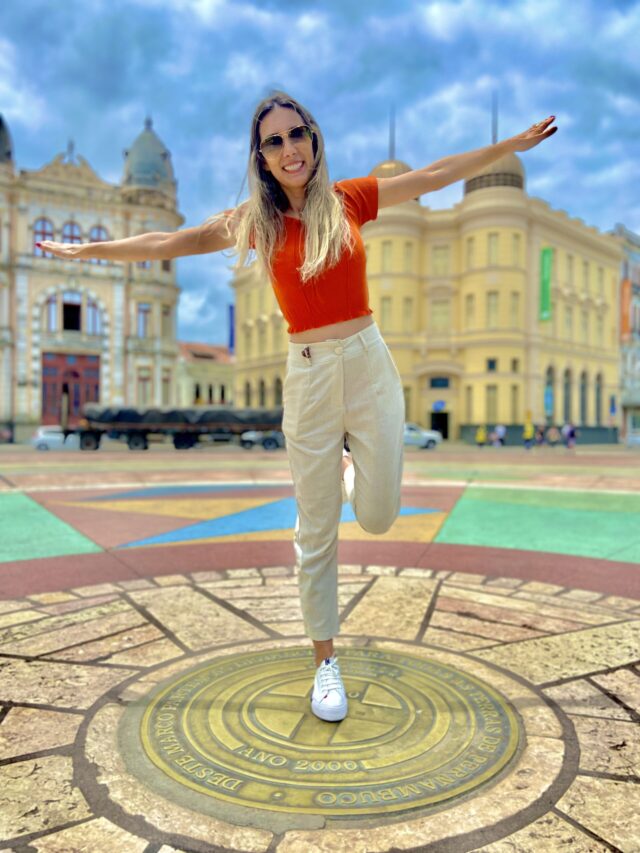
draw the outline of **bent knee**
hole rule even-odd
[[[366,517],[356,516],[359,524],[365,531],[371,534],[379,535],[387,532],[392,526],[398,515],[397,511],[391,514],[370,516]]]

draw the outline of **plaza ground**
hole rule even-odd
[[[313,851],[317,850],[550,851],[640,851],[640,755],[637,733],[640,711],[640,450],[605,446],[533,449],[444,446],[434,451],[406,450],[402,513],[388,533],[373,537],[360,529],[350,507],[344,506],[339,545],[341,634],[347,690],[352,677],[354,703],[387,687],[374,681],[358,694],[358,654],[408,654],[494,687],[517,721],[518,750],[497,774],[437,804],[418,803],[396,814],[383,799],[377,811],[340,820],[335,814],[307,816],[293,807],[275,822],[258,808],[251,820],[237,818],[234,805],[209,813],[200,793],[143,779],[122,753],[122,715],[133,702],[145,707],[160,686],[214,660],[276,650],[295,655],[309,647],[301,622],[291,541],[296,509],[285,452],[246,451],[222,446],[178,452],[162,444],[136,454],[111,443],[95,453],[36,451],[20,446],[0,446],[0,851],[211,851],[216,850]],[[374,732],[372,699],[354,709]],[[344,724],[341,739],[360,749]]]

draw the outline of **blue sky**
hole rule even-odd
[[[640,50],[640,2],[589,0],[451,0],[439,2],[328,0],[321,2],[206,0],[5,0],[0,6],[0,111],[10,126],[18,169],[37,169],[66,148],[69,139],[103,179],[116,183],[122,178],[123,152],[142,129],[147,113],[171,154],[178,183],[179,205],[188,225],[199,224],[210,214],[234,204],[243,185],[250,119],[256,103],[272,88],[283,88],[307,106],[319,122],[325,136],[331,174],[334,179],[366,174],[387,155],[390,105],[396,105],[396,155],[416,168],[448,155],[491,143],[491,92],[497,90],[499,101],[499,138],[510,137],[550,114],[556,114],[559,131],[543,145],[523,155],[528,192],[606,232],[619,222],[640,233]],[[227,306],[232,300],[230,260],[216,254],[178,260],[180,287],[179,338],[223,344],[227,339]],[[434,209],[450,207],[462,198],[462,182],[421,199]]]

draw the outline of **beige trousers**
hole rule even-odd
[[[371,533],[384,533],[390,528],[399,512],[403,457],[404,399],[400,376],[376,323],[349,337],[312,344],[290,343],[284,387],[284,408],[283,425],[297,506],[294,546],[305,630],[312,640],[326,640],[338,635],[337,557],[338,531],[342,508],[341,482],[343,442],[346,433],[354,464],[345,478],[346,493],[360,527]]]

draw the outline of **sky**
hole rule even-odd
[[[604,232],[619,222],[640,233],[640,50],[640,0],[439,0],[433,3],[404,0],[120,0],[4,0],[0,5],[0,112],[10,126],[17,169],[38,169],[66,148],[69,140],[103,180],[118,184],[123,174],[123,154],[143,128],[146,115],[152,116],[154,130],[171,153],[186,228],[246,197],[244,184],[250,121],[256,104],[272,89],[283,89],[309,108],[324,133],[331,179],[365,175],[389,153],[389,111],[396,113],[396,156],[417,169],[443,157],[491,144],[491,94],[496,91],[499,106],[498,139],[509,138],[549,115],[556,115],[557,134],[522,156],[528,193]],[[178,283],[182,289],[178,315],[178,339],[223,344],[228,341],[228,305],[233,302],[231,259],[217,254],[177,260]],[[420,199],[432,209],[448,209],[463,198],[462,181]]]

